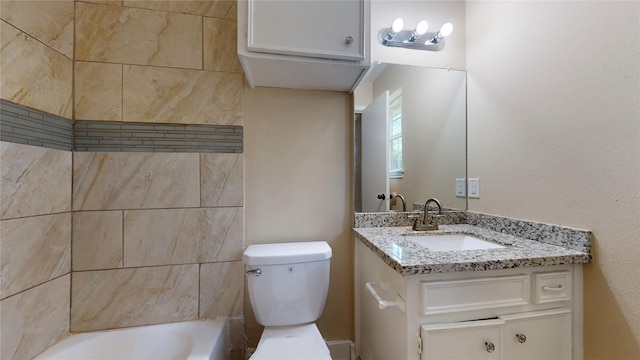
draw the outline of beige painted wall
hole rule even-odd
[[[324,337],[330,340],[351,339],[353,335],[353,246],[351,232],[353,221],[352,163],[353,123],[351,96],[346,93],[264,88],[245,89],[245,246],[261,243],[310,241],[324,240],[328,242],[332,249],[330,290],[324,312],[317,324]],[[262,328],[255,322],[247,294],[245,298],[246,329],[250,347],[255,347]]]
[[[481,198],[469,201],[470,210],[588,229],[594,233],[594,263],[585,266],[584,297],[584,350],[586,359],[640,359],[640,246],[640,96],[639,92],[640,44],[640,3],[636,1],[624,2],[477,2],[467,2],[467,60],[469,79],[468,110],[469,176],[481,179]]]

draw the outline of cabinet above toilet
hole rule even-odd
[[[362,0],[342,2],[326,1],[275,1],[241,0],[238,3],[238,35],[237,39],[238,55],[248,82],[252,86],[344,91],[352,92],[370,65],[370,0]]]

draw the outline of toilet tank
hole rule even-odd
[[[312,242],[282,243],[251,245],[244,251],[243,260],[246,266],[248,291],[251,303],[257,322],[264,326],[281,326],[302,324],[316,321],[322,313],[328,293],[331,249],[326,241]]]

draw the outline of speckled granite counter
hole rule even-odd
[[[499,221],[478,218],[483,214],[471,213],[470,217],[480,224],[490,224],[502,223],[505,227],[499,232],[484,227],[467,224],[440,225],[440,231],[416,232],[407,226],[375,227],[353,228],[356,239],[366,245],[388,265],[404,276],[431,273],[490,270],[510,268],[586,263],[591,261],[590,231],[563,228],[553,225],[540,224],[541,230],[529,229],[527,234],[537,234],[537,238],[533,240],[505,233],[509,226]],[[448,233],[464,233],[505,245],[505,248],[497,249],[456,251],[432,251],[406,239],[406,235],[445,234]],[[509,219],[515,221],[531,224],[525,221]]]

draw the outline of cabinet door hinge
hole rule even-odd
[[[417,350],[418,354],[422,354],[422,340],[420,335],[418,335],[416,336],[417,346]]]

